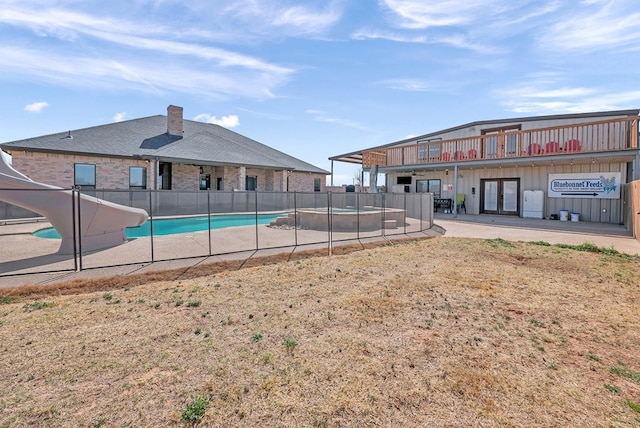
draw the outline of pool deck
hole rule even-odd
[[[30,285],[45,285],[79,279],[86,279],[122,275],[142,274],[149,272],[187,268],[203,264],[263,257],[278,254],[292,254],[312,250],[325,250],[329,253],[328,233],[324,231],[298,231],[298,246],[295,245],[294,231],[268,227],[264,224],[258,227],[258,237],[255,225],[211,230],[211,240],[214,244],[211,257],[202,254],[209,254],[209,235],[207,231],[153,237],[153,260],[162,260],[151,263],[150,238],[135,238],[119,246],[83,255],[82,260],[82,270],[76,272],[73,255],[57,255],[59,240],[40,238],[31,235],[34,231],[51,226],[46,222],[33,222],[0,226],[0,273],[11,276],[0,276],[0,288]],[[403,233],[403,228],[389,230],[385,237],[379,236],[380,231],[360,234],[360,239],[354,239],[354,233],[334,233],[332,246],[353,245],[363,245],[370,242],[411,238],[420,238],[442,236],[442,229],[436,228],[422,232]],[[257,250],[255,243],[258,239],[260,248],[271,247]],[[110,267],[99,267],[106,264],[121,265]],[[413,230],[418,230],[417,225],[413,225]]]
[[[143,239],[135,239],[113,248],[88,254],[83,257],[83,271],[74,271],[73,257],[56,254],[58,241],[32,237],[31,232],[50,225],[46,222],[0,225],[0,273],[12,275],[0,277],[0,288],[28,285],[45,285],[73,280],[139,274],[157,271],[188,268],[193,266],[224,261],[235,261],[286,253],[292,254],[309,250],[325,249],[329,251],[329,243],[310,243],[327,240],[327,232],[305,231],[299,246],[293,245],[292,232],[261,226],[259,239],[261,246],[270,246],[278,248],[255,250],[249,245],[256,236],[256,228],[252,226],[234,228],[232,234],[221,229],[215,232],[216,251],[225,253],[211,256],[190,256],[198,253],[207,253],[207,231],[177,235],[168,235],[158,239],[155,245],[155,258],[171,258],[178,254],[185,258],[149,263],[149,243]],[[545,241],[553,244],[562,243],[576,245],[588,243],[633,255],[640,255],[640,241],[633,238],[625,226],[598,223],[527,219],[516,217],[459,214],[455,217],[450,214],[436,214],[433,228],[427,231],[404,234],[396,230],[386,237],[376,236],[347,239],[354,234],[334,234],[333,246],[361,244],[378,241],[411,238],[447,237],[498,238],[514,241]],[[127,265],[111,267],[99,267],[106,259],[111,264],[129,263]],[[52,271],[48,273],[38,273],[46,270]]]

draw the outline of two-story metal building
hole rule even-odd
[[[640,152],[638,148],[638,109],[591,113],[517,118],[474,122],[395,142],[331,157],[330,160],[360,164],[374,179],[379,172],[386,175],[386,192],[433,192],[437,209],[452,210],[476,214],[493,214],[545,218],[553,218],[569,213],[574,220],[621,224],[626,224],[630,216],[627,184],[640,178]],[[373,179],[370,189],[377,189]]]

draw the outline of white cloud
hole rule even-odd
[[[596,87],[573,87],[562,85],[562,76],[552,73],[541,73],[533,76],[533,80],[521,87],[501,90],[495,93],[497,98],[502,100],[502,104],[507,110],[527,114],[553,114],[616,110],[635,108],[640,104],[640,91],[636,90],[617,92],[612,92],[604,88]]]
[[[422,29],[430,27],[436,27],[460,25],[475,21],[484,11],[497,9],[495,1],[481,0],[453,0],[433,1],[411,0],[384,0],[384,3],[389,9],[399,20],[399,25],[404,28],[413,29]]]
[[[286,35],[306,34],[311,35],[325,32],[342,18],[342,1],[338,0],[330,1],[327,6],[313,7],[307,3],[290,5],[283,5],[284,1],[280,0],[271,1],[267,0],[235,0],[226,7],[221,9],[224,14],[233,15],[235,19],[245,19],[247,24],[251,24],[252,31],[265,34],[271,26],[284,31]]]
[[[42,111],[45,107],[48,107],[48,103],[44,101],[40,101],[42,102],[36,102],[26,105],[24,108],[25,111],[38,113]]]
[[[346,127],[356,129],[363,131],[371,131],[368,127],[357,122],[347,119],[337,117],[333,116],[328,113],[318,110],[309,109],[305,112],[313,116],[314,121],[315,120],[320,122],[336,124]]]
[[[204,122],[221,126],[227,128],[232,128],[236,127],[240,125],[239,118],[237,115],[233,115],[223,116],[221,118],[205,113],[196,116],[194,119],[196,121]]]
[[[539,42],[541,46],[548,49],[565,50],[571,50],[579,52],[608,49],[616,47],[627,47],[635,50],[640,42],[640,14],[634,4],[619,0],[602,0],[600,1],[587,1],[583,2],[585,6],[568,17],[564,17],[547,29],[540,38]]]
[[[127,113],[125,112],[118,112],[112,117],[113,122],[120,122],[124,120]]]
[[[233,96],[245,96],[251,98],[273,97],[272,89],[284,81],[285,76],[267,71],[251,70],[228,70],[191,67],[188,63],[167,63],[164,57],[122,61],[74,56],[60,52],[33,51],[20,48],[13,49],[0,46],[0,71],[31,76],[35,79],[73,86],[140,90],[157,94],[172,91],[222,98]]]
[[[202,94],[215,97],[240,96],[254,98],[272,97],[274,88],[287,80],[294,70],[247,55],[214,46],[215,41],[210,40],[185,42],[184,31],[176,32],[175,28],[156,23],[142,24],[132,20],[94,16],[90,14],[62,9],[38,9],[20,8],[16,4],[0,10],[0,23],[32,31],[42,38],[42,43],[31,45],[38,47],[29,49],[20,44],[13,44],[6,40],[0,48],[0,73],[34,76],[42,81],[83,86],[96,84],[100,87],[134,89],[161,93],[167,90]],[[102,56],[86,55],[96,50],[83,48],[97,42],[103,43]],[[200,39],[211,35],[203,31],[184,29],[190,33],[197,33]],[[60,40],[65,48],[60,50]]]
[[[277,12],[278,14],[272,22],[272,25],[279,26],[289,26],[294,27],[305,33],[316,33],[324,31],[338,20],[342,15],[332,8],[322,11],[314,10],[304,6],[295,6]]]
[[[391,89],[407,91],[418,92],[424,92],[429,90],[432,88],[432,84],[429,82],[419,80],[409,79],[391,79],[380,82],[381,85],[387,87]]]
[[[427,43],[428,39],[424,36],[410,36],[394,32],[380,30],[376,30],[360,29],[353,33],[350,37],[356,40],[381,39],[405,43]]]

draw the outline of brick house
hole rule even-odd
[[[203,190],[224,191],[238,190],[319,192],[325,190],[326,176],[329,172],[217,125],[183,119],[183,108],[171,105],[167,109],[167,116],[158,115],[115,123],[3,143],[0,148],[11,155],[13,167],[33,180],[64,188],[99,189]]]

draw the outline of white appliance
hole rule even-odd
[[[542,219],[544,210],[544,190],[525,190],[523,197],[523,211],[522,218],[535,218]]]

